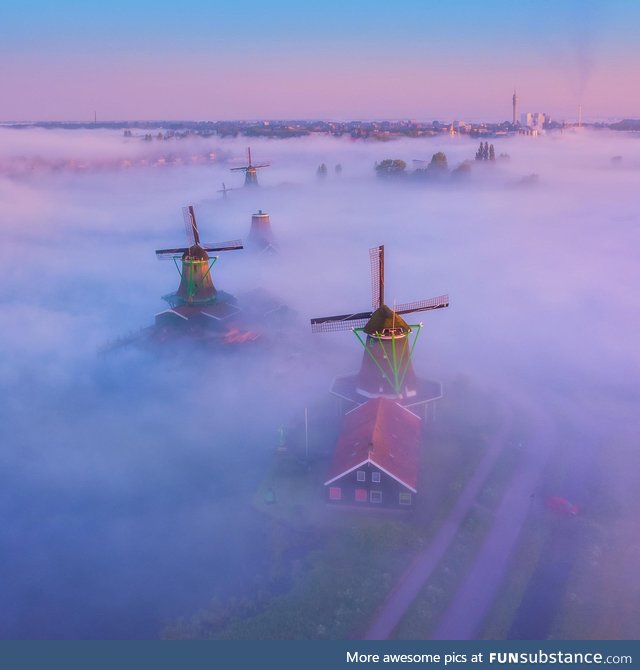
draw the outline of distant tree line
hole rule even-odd
[[[448,161],[445,153],[440,151],[432,155],[431,161],[424,167],[417,168],[412,174],[416,176],[443,174],[448,172]],[[407,166],[406,162],[400,159],[385,159],[380,162],[375,164],[375,170],[377,175],[381,177],[401,176],[406,174],[406,170]]]
[[[465,160],[453,169],[449,168],[447,157],[444,152],[438,151],[432,155],[430,162],[424,161],[413,161],[419,164],[414,171],[409,174],[407,170],[407,165],[405,161],[400,159],[386,159],[375,163],[375,171],[378,177],[410,177],[426,179],[437,178],[447,174],[455,178],[468,177],[471,171],[474,160]],[[483,161],[496,162],[496,155],[494,145],[482,140],[475,154],[475,161]],[[502,160],[509,160],[509,155],[503,153],[498,157]]]

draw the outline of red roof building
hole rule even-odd
[[[393,400],[381,397],[367,401],[344,415],[342,430],[336,446],[325,484],[328,502],[366,506],[412,508],[418,488],[418,476],[420,449],[421,419]]]
[[[150,340],[157,343],[163,343],[182,340],[187,337],[192,341],[221,344],[242,344],[259,339],[259,334],[246,327],[246,320],[233,318],[241,313],[234,299],[226,302],[213,302],[201,305],[177,305],[156,314],[155,319],[155,325],[148,329]]]

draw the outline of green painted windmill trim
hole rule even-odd
[[[215,256],[209,260],[211,260],[207,270],[203,276],[200,282],[195,286],[193,295],[194,294],[198,291],[200,287],[203,283],[206,278],[211,272],[213,266],[217,260],[218,256]]]
[[[178,265],[176,258],[176,256],[173,256],[172,259],[180,276],[180,277],[182,281],[182,272],[179,266]]]
[[[400,393],[401,386],[399,386],[398,381],[398,367],[396,347],[395,345],[396,341],[396,337],[392,334],[391,341],[392,367],[392,371],[394,376],[394,388],[396,393]],[[385,350],[384,342],[381,338],[380,345],[388,360],[388,356]]]
[[[189,297],[193,297],[196,293],[206,278],[211,272],[213,266],[218,259],[218,256],[214,256],[209,259],[208,269],[200,281],[196,284],[193,283],[192,278],[193,273],[189,271],[187,278],[188,283],[187,290]],[[180,268],[174,255],[173,260],[181,279],[183,278],[183,273]],[[191,266],[195,263],[192,261],[182,261],[183,266],[186,264]],[[203,261],[194,261],[198,263]]]
[[[422,324],[417,324],[415,325],[411,325],[410,327],[412,330],[417,329],[415,332],[415,336],[412,343],[406,365],[400,383],[401,387],[403,383],[410,366],[413,354],[417,341],[417,340],[422,328]]]
[[[397,394],[401,394],[402,387],[411,363],[412,357],[422,325],[422,324],[409,325],[410,332],[416,329],[412,344],[403,369],[398,363],[395,339],[399,339],[395,336],[391,336],[391,363],[393,372],[394,380],[392,381],[370,351],[366,345],[366,341],[361,338],[358,331],[365,332],[364,328],[354,329],[356,336],[382,375],[390,384]],[[383,340],[379,337],[379,343],[388,361],[389,359],[389,353],[385,348]]]
[[[363,328],[357,328],[352,330],[369,356],[376,366],[382,375],[384,379],[386,379],[393,388],[393,382],[389,378],[385,371],[380,365],[368,348],[365,341],[360,336],[358,331],[365,332]]]
[[[394,378],[394,381],[392,385],[397,394],[401,394],[402,384],[408,368],[408,364],[406,367],[401,380],[399,374],[399,366],[396,345],[396,341],[397,337],[394,335],[390,337],[391,343],[391,366]],[[386,359],[389,360],[389,353],[385,346],[384,340],[380,338],[379,344]],[[408,363],[411,360],[409,356]]]

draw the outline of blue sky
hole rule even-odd
[[[27,118],[50,111],[54,116],[78,116],[84,88],[87,108],[100,107],[110,117],[204,116],[213,113],[228,119],[239,116],[323,116],[333,112],[349,116],[415,116],[424,109],[422,116],[505,114],[503,92],[516,85],[531,105],[567,115],[579,99],[597,115],[631,115],[638,107],[637,83],[640,58],[635,42],[640,22],[640,5],[626,2],[472,2],[465,0],[456,3],[404,2],[323,2],[309,6],[291,2],[208,3],[190,0],[181,3],[117,1],[107,5],[66,1],[56,2],[5,2],[0,9],[0,89],[5,100],[0,119]],[[376,103],[371,91],[394,79],[396,84]],[[251,88],[283,102],[252,100],[247,91]],[[170,103],[167,86],[175,88],[174,103]],[[362,104],[357,101],[365,87],[369,93]],[[423,83],[434,95],[419,91]],[[40,104],[33,89],[42,91]],[[185,103],[185,96],[193,99],[191,107]],[[301,89],[306,100],[294,94]]]

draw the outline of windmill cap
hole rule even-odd
[[[182,260],[184,260],[188,258],[192,260],[205,261],[209,259],[207,252],[199,245],[192,245],[183,253]]]
[[[397,314],[386,305],[383,305],[375,311],[365,326],[363,330],[369,335],[383,334],[385,330],[389,331],[393,330],[398,331],[399,329],[402,333],[406,333],[411,330],[409,326],[402,317]]]

